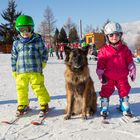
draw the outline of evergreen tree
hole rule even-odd
[[[56,28],[54,36],[54,44],[56,45],[59,41],[59,32],[58,28]]]
[[[4,42],[11,44],[12,44],[13,40],[13,36],[18,33],[16,32],[15,27],[15,21],[18,16],[21,15],[22,12],[16,12],[16,9],[17,5],[15,4],[15,0],[9,0],[8,4],[8,8],[4,10],[2,14],[0,15],[4,18],[3,19],[7,21],[7,23],[3,24],[1,24],[2,30],[0,30],[0,34],[3,34],[4,40]]]
[[[59,38],[59,42],[68,43],[68,39],[65,31],[63,27],[62,27],[60,31]]]
[[[75,42],[79,42],[79,39],[77,31],[75,27],[74,26],[71,30],[70,28],[69,36],[69,40],[68,38],[69,42],[74,43]]]

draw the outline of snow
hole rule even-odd
[[[32,110],[27,116],[20,119],[15,124],[11,125],[0,123],[0,140],[67,140],[104,140],[126,140],[124,139],[133,140],[140,140],[140,123],[132,123],[133,118],[128,120],[125,120],[120,113],[116,108],[119,102],[119,99],[117,93],[117,89],[110,99],[110,116],[111,116],[109,120],[110,124],[105,124],[101,123],[101,119],[99,116],[99,97],[98,93],[100,90],[101,85],[99,81],[95,72],[96,62],[92,60],[89,61],[89,65],[91,76],[94,81],[94,85],[98,96],[98,110],[96,114],[86,120],[82,120],[80,116],[73,117],[69,120],[64,120],[64,110],[66,106],[65,86],[65,82],[64,75],[65,65],[63,60],[57,60],[55,56],[54,58],[49,58],[47,66],[44,70],[45,80],[45,85],[47,88],[51,97],[51,101],[49,104],[50,107],[55,107],[48,115],[48,116],[45,120],[43,125],[37,126],[32,125],[31,121],[35,119],[39,110],[39,105],[36,98],[31,89],[29,89],[30,106]],[[4,120],[10,120],[15,116],[15,112],[17,107],[16,97],[15,80],[11,75],[10,54],[0,54],[0,122]],[[140,73],[139,69],[140,65],[136,64],[137,70],[137,77],[135,82],[129,82],[132,88],[130,92],[130,105],[132,110],[136,117],[140,117],[140,94],[139,96],[140,90]]]

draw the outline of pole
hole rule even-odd
[[[80,39],[82,39],[82,20],[80,18]]]

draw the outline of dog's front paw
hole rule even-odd
[[[85,115],[82,115],[82,119],[85,120],[87,119],[87,115],[83,114]]]
[[[71,117],[71,115],[67,115],[63,118],[66,120],[70,119]]]

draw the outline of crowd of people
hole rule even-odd
[[[48,44],[47,47],[47,48],[49,52],[49,57],[53,57],[54,56],[54,52],[57,58],[58,59],[63,60],[64,58],[64,48],[65,46],[69,46],[71,48],[77,48],[86,47],[86,43],[83,44],[85,45],[83,45],[78,42],[74,42],[76,43],[58,43],[52,47],[52,46]],[[95,56],[95,60],[97,60],[97,52],[96,45],[94,44],[90,44],[89,47],[90,45],[89,50],[89,55],[91,55]],[[90,57],[89,59],[91,59]]]

